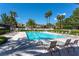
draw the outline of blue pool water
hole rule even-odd
[[[26,34],[29,40],[47,40],[59,38],[64,38],[64,36],[52,34],[45,33],[39,32],[26,32]]]

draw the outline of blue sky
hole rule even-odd
[[[2,5],[0,2],[0,15],[3,13],[7,13],[8,15],[10,10],[16,11],[16,12],[18,16],[16,19],[18,23],[22,23],[25,24],[28,20],[30,18],[34,19],[36,22],[36,23],[41,24],[46,24],[47,22],[44,16],[45,12],[49,11],[47,10],[52,10],[53,16],[52,14],[51,18],[50,22],[53,24],[57,22],[56,17],[58,14],[63,14],[66,16],[64,17],[69,17],[72,13],[75,8],[79,7],[79,5],[75,4],[71,4],[70,2],[70,4],[66,3],[15,3],[17,4],[13,3],[8,3],[10,4],[6,3],[2,3]]]

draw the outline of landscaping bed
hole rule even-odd
[[[66,34],[75,35],[79,35],[79,30],[68,30],[58,29],[54,29],[53,32]]]
[[[56,29],[52,30],[47,30],[45,31],[51,32],[60,33],[73,35],[79,35],[79,30],[73,30],[61,29]],[[41,32],[46,30],[21,30],[19,31],[24,31],[28,32],[30,31],[34,31]]]
[[[7,30],[0,29],[0,35],[3,34],[10,32],[11,31],[7,29]]]
[[[8,38],[1,36],[0,37],[0,45],[6,43],[8,39]]]

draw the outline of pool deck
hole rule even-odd
[[[12,50],[11,49],[7,49],[8,45],[7,45],[8,43],[12,43],[12,42],[7,42],[7,43],[0,47],[0,56],[50,56],[50,53],[47,52],[47,50],[43,49],[40,47],[39,46],[35,46],[35,45],[27,45],[28,43],[27,43],[21,47]],[[62,56],[66,56],[67,55],[68,56],[68,55],[73,55],[73,56],[76,55],[77,56],[78,55],[79,56],[79,47],[74,47],[75,48],[75,51],[73,51],[73,48],[69,48],[67,49],[67,48],[60,50]],[[8,40],[17,41],[18,40],[18,38],[21,38],[22,39],[22,38],[27,38],[26,33],[25,32],[17,32],[17,33],[15,33],[15,35],[13,35],[13,37],[10,39]],[[73,42],[74,40],[79,39],[79,36],[73,36],[73,35],[69,36],[67,35],[68,37],[65,38],[62,38],[62,39],[59,38],[59,39],[54,39],[58,41],[62,41],[65,42],[66,41],[66,39],[72,39]],[[56,33],[49,33],[49,32],[45,32],[45,33],[49,33],[49,34],[56,34]],[[53,54],[56,56],[56,55],[60,55],[58,53]],[[67,53],[68,50],[71,52]],[[63,34],[59,34],[59,35],[63,35]],[[9,35],[5,35],[5,36],[9,36]],[[58,35],[58,34],[57,34]],[[79,45],[79,44],[78,44]]]

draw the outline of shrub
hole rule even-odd
[[[74,35],[79,35],[79,30],[72,30],[70,31],[66,29],[56,29],[52,30],[46,30],[49,32],[61,33],[65,34],[66,33]],[[32,31],[41,32],[45,30],[43,30],[20,30],[23,31],[28,32]]]
[[[78,34],[79,36],[79,30],[73,30],[69,33],[71,34],[76,35]]]
[[[1,36],[0,37],[0,45],[6,43],[8,39],[8,38]]]
[[[53,32],[60,33],[64,32],[63,33],[63,34],[66,33],[74,35],[79,35],[79,30],[71,30],[69,33],[69,30],[58,29],[54,29]]]
[[[10,30],[6,29],[7,30],[0,29],[0,34],[4,34],[10,32]]]

